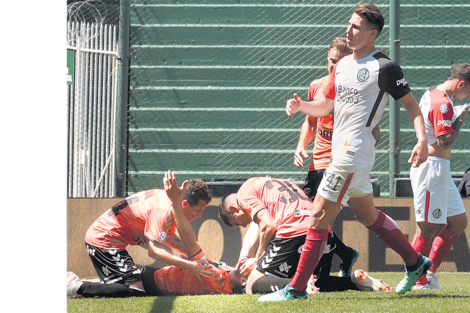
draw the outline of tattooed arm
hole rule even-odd
[[[444,135],[437,137],[437,143],[440,148],[444,150],[450,149],[456,140],[459,134],[462,125],[465,119],[468,112],[468,108],[462,112],[460,116],[456,119],[452,125],[454,132],[449,134]]]

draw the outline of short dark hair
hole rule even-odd
[[[350,54],[352,53],[352,49],[347,45],[346,38],[341,37],[338,37],[334,38],[330,45],[329,51],[330,50],[333,48],[336,48],[340,54]]]
[[[208,205],[212,198],[209,189],[207,185],[203,180],[199,179],[190,179],[186,184],[181,196],[182,200],[187,200],[190,206],[194,206],[198,205],[199,201],[204,200]]]
[[[226,199],[232,194],[227,194],[222,198],[218,208],[219,210],[219,218],[223,221],[226,226],[232,227],[235,226],[231,224],[228,220],[228,216],[232,214],[231,213],[226,203],[227,202]]]
[[[470,84],[470,64],[466,63],[459,63],[461,64],[457,64],[452,67],[447,79],[448,80],[454,79],[463,80],[467,83]]]
[[[380,10],[374,5],[370,3],[365,3],[361,1],[356,6],[353,12],[359,15],[365,19],[371,24],[371,28],[377,30],[378,32],[377,37],[378,37],[382,30],[384,25],[384,18]]]

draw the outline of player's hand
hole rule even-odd
[[[202,277],[208,278],[212,278],[211,277],[214,272],[211,266],[208,262],[207,259],[198,259],[200,260],[195,260],[190,262],[194,265],[192,267],[188,269],[195,274],[200,281],[202,281]]]
[[[285,110],[287,115],[291,118],[293,118],[293,114],[299,111],[300,111],[301,101],[302,101],[300,97],[299,98],[297,94],[294,94],[293,98],[288,100],[286,104],[286,108]]]
[[[175,175],[175,173],[171,171],[168,171],[164,176],[163,182],[164,188],[167,194],[171,201],[175,202],[176,201],[180,201],[183,189],[184,186],[186,182],[184,182],[182,187],[180,188],[177,183]]]
[[[241,274],[245,276],[249,276],[254,268],[257,260],[254,258],[248,258],[239,266],[240,272]]]
[[[418,142],[414,147],[412,151],[412,153],[408,161],[408,163],[413,163],[412,167],[419,167],[422,163],[426,161],[429,155],[427,141],[418,141]]]
[[[309,157],[308,153],[307,152],[304,148],[298,146],[294,155],[294,165],[298,167],[304,167],[304,165],[303,158],[308,159]]]

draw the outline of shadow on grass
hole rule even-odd
[[[173,304],[176,298],[177,297],[171,296],[160,296],[155,299],[153,306],[150,312],[148,313],[154,313],[158,312],[163,313],[167,313],[171,312],[173,308]]]

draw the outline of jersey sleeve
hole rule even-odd
[[[435,136],[437,137],[455,132],[452,126],[452,118],[454,114],[453,107],[451,103],[443,103],[436,105],[432,105],[428,117],[432,124],[434,129]]]
[[[329,99],[334,100],[336,95],[335,82],[335,76],[336,68],[339,62],[335,65],[333,72],[330,75],[328,83],[327,82],[325,86],[323,89],[323,93],[325,97]]]
[[[411,91],[411,90],[405,78],[401,68],[396,63],[384,56],[384,57],[378,59],[380,66],[379,76],[378,81],[380,89],[388,93],[396,100],[400,99]]]
[[[308,99],[309,101],[313,101],[315,98],[317,94],[322,88],[323,85],[327,83],[328,80],[326,79],[329,77],[325,77],[315,80],[310,84],[308,94]]]
[[[259,198],[258,193],[256,189],[255,178],[251,178],[242,185],[237,193],[237,198],[242,211],[249,215],[253,219],[256,214],[261,210],[265,208],[265,206]]]

